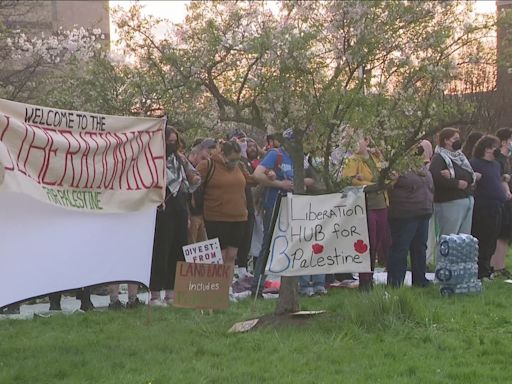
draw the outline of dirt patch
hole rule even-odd
[[[293,326],[294,327],[302,327],[307,325],[311,323],[312,319],[318,316],[320,316],[323,314],[318,314],[313,316],[309,315],[303,316],[295,316],[290,314],[286,315],[280,315],[271,314],[260,317],[258,322],[252,330],[262,329],[269,328],[277,328]]]

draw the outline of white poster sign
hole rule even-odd
[[[351,272],[370,272],[370,255],[366,212],[365,195],[362,188],[350,188],[341,193],[311,196],[307,195],[289,195],[281,200],[280,207],[270,246],[270,252],[266,270],[269,274],[289,276],[323,274]]]
[[[0,227],[0,307],[12,303],[36,296],[98,284],[120,281],[134,281],[149,286],[155,224],[156,208],[164,199],[166,179],[166,160],[164,138],[165,119],[122,117],[28,105],[0,99],[0,182]]]
[[[118,281],[134,281],[149,286],[156,212],[156,207],[151,207],[138,211],[119,214],[109,213],[100,215],[93,213],[79,212],[44,203],[23,194],[0,191],[0,307],[36,296],[102,283]]]
[[[208,240],[188,245],[182,247],[184,254],[186,262],[191,263],[216,264],[222,264],[223,262],[220,245],[218,238]]]
[[[110,116],[30,105],[0,99],[0,162],[4,164],[5,178],[0,190],[24,193],[47,203],[79,211],[94,211],[100,213],[133,211],[157,205],[163,201],[165,192],[165,154],[164,135],[165,119]]]

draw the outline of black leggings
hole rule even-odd
[[[479,243],[478,268],[478,278],[489,277],[492,272],[490,261],[496,249],[496,244],[501,224],[501,216],[502,210],[500,202],[494,201],[483,204],[475,201],[473,212],[472,227],[472,235],[478,239]]]
[[[165,203],[165,209],[159,209],[157,213],[155,231],[152,261],[150,283],[150,291],[170,290],[174,288],[177,263],[179,261],[185,261],[182,248],[187,242],[188,214],[186,204],[186,194],[182,193],[178,193],[176,197],[169,196]]]

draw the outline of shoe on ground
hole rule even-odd
[[[149,305],[153,307],[167,307],[168,305],[167,303],[159,299],[152,299],[149,301]]]
[[[326,295],[327,293],[327,289],[323,286],[316,286],[312,289],[314,289],[314,294],[319,295]]]
[[[314,296],[315,292],[313,288],[314,287],[307,287],[303,288],[300,288],[299,291],[299,295],[304,296],[310,297]]]
[[[126,308],[129,309],[134,309],[140,307],[144,305],[138,298],[133,299],[135,300],[129,300],[126,304]]]
[[[117,310],[121,310],[125,308],[124,304],[118,299],[117,300],[109,304],[108,309],[116,311]]]

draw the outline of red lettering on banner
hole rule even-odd
[[[4,115],[0,115],[0,140],[7,146],[7,154],[4,158],[4,168],[9,171],[17,171],[42,185],[86,189],[118,189],[130,191],[148,190],[154,188],[162,189],[165,178],[165,147],[162,140],[161,148],[155,149],[154,144],[164,137],[161,130],[113,133],[109,132],[92,132],[88,131],[76,132],[39,126],[31,123],[22,123]],[[33,110],[31,121],[47,120],[50,124],[55,117],[52,111],[41,118],[40,112]],[[62,195],[58,197],[65,200],[66,196]]]
[[[145,189],[149,189],[152,188],[155,182],[155,179],[153,174],[153,170],[151,169],[151,165],[148,158],[147,149],[151,140],[151,134],[150,136],[148,132],[143,132],[139,135],[138,134],[137,140],[140,141],[140,147],[144,149],[143,150],[144,157],[146,161],[147,169],[149,172],[151,178],[151,182],[148,184],[146,184],[142,175],[140,171],[140,167],[137,161],[136,168],[137,172],[142,185]],[[149,139],[145,146],[143,141],[142,136],[143,133],[147,134],[149,138]]]
[[[90,136],[91,141],[95,143],[95,149],[92,158],[93,176],[90,185],[85,184],[85,188],[93,188],[94,186],[94,182],[96,178],[96,156],[98,152],[99,148],[99,143],[93,138],[99,134],[96,132],[85,132],[84,135],[86,135]]]
[[[165,141],[162,141],[161,156],[155,156],[151,148],[151,144],[148,145],[148,151],[151,159],[154,166],[156,177],[155,188],[164,188],[164,183],[160,184],[160,180],[164,181],[165,179],[166,162],[165,151]],[[161,161],[163,164],[161,178],[161,180],[157,170],[160,169],[157,165],[157,161]],[[161,135],[163,134],[160,132],[150,132],[152,137],[158,134]]]
[[[111,178],[107,182],[107,171],[110,167],[109,162],[107,158],[105,158],[105,163],[107,166],[107,170],[105,171],[105,175],[104,188],[107,189],[113,189],[114,181],[118,166],[116,148],[117,147],[115,143],[113,145],[111,139],[110,141],[110,136],[114,136],[110,132],[106,134],[105,134],[104,138],[109,142],[109,148],[112,147],[113,162],[112,169],[112,174]],[[115,142],[117,143],[117,140],[113,137]]]
[[[130,178],[130,170],[133,175],[133,179],[135,184],[135,190],[139,190],[141,189],[136,178],[134,169],[134,165],[137,159],[137,154],[133,147],[132,142],[136,135],[133,131],[129,133],[122,133],[126,138],[126,142],[129,146],[131,151],[131,155],[128,159],[128,162],[126,170],[125,177],[127,185],[127,190],[131,190],[133,189],[130,183],[129,176]],[[133,136],[130,140],[129,135]]]
[[[119,180],[118,187],[120,189],[122,189],[122,179],[126,169],[127,165],[127,159],[126,148],[125,148],[127,143],[120,137],[116,134],[114,134],[114,136],[117,142],[117,147],[116,145],[117,152],[119,156],[118,161],[120,161],[120,166],[118,169],[118,182]],[[127,189],[130,190],[130,188]]]
[[[68,150],[66,151],[64,163],[64,170],[63,175],[61,179],[57,185],[62,186],[65,178],[67,174],[68,160],[70,158],[70,162],[72,171],[72,175],[71,182],[68,184],[73,187],[73,184],[75,179],[74,156],[81,152],[81,148],[80,143],[76,138],[72,132],[64,131],[60,131],[60,133],[63,137],[68,143]],[[75,140],[78,145],[77,150],[73,152],[71,149],[72,144],[65,135],[68,135]]]
[[[40,150],[43,154],[43,158],[42,165],[37,176],[37,181],[40,182],[41,175],[45,164],[47,160],[47,154],[46,149],[48,145],[49,140],[47,135],[45,133],[44,136],[46,140],[43,146],[35,145],[36,137],[42,137],[42,135],[37,135],[35,129],[31,125],[25,124],[26,128],[31,130],[32,135],[32,139],[28,147],[24,163],[23,164],[26,171],[27,167],[27,164],[29,160],[32,149]],[[29,177],[34,178],[34,175],[28,174]]]
[[[52,133],[56,132],[52,130],[43,130],[43,131],[47,136],[49,140],[49,147],[48,151],[47,160],[43,170],[42,169],[42,174],[40,178],[40,182],[44,185],[56,185],[57,181],[50,181],[46,180],[46,175],[49,169],[51,154],[53,153],[56,157],[58,148],[53,148],[54,143],[54,139],[52,137]]]
[[[78,137],[83,140],[83,142],[85,145],[85,149],[82,153],[81,159],[80,162],[80,174],[76,187],[78,188],[82,186],[87,186],[87,185],[89,178],[89,168],[88,159],[90,151],[90,146],[89,142],[85,139],[82,132],[80,132]],[[82,174],[86,174],[85,173],[87,174],[84,185],[79,183],[82,179]],[[84,172],[84,168],[85,170],[87,172]],[[85,168],[84,166],[85,163]]]
[[[109,166],[107,159],[107,153],[111,146],[111,144],[106,138],[106,134],[101,136],[101,134],[97,137],[102,140],[106,144],[104,145],[105,146],[97,144],[102,148],[103,152],[101,154],[102,169],[103,171],[101,175],[101,177],[98,183],[95,188],[102,188],[102,184],[105,180],[106,182],[107,173]]]
[[[23,174],[26,175],[27,175],[26,167],[25,169],[22,169],[20,166],[20,159],[23,148],[28,135],[28,126],[25,124],[21,125],[25,128],[25,132],[24,137],[20,146],[19,149],[17,157],[16,162],[18,166],[18,171]]]
[[[4,169],[8,171],[14,171],[15,169],[15,163],[13,159],[9,150],[7,150],[7,153],[11,162],[11,165],[4,164]],[[0,142],[3,141],[4,136],[8,129],[10,125],[10,117],[8,116],[4,116],[6,119],[6,124],[2,131],[2,133],[0,136]]]

